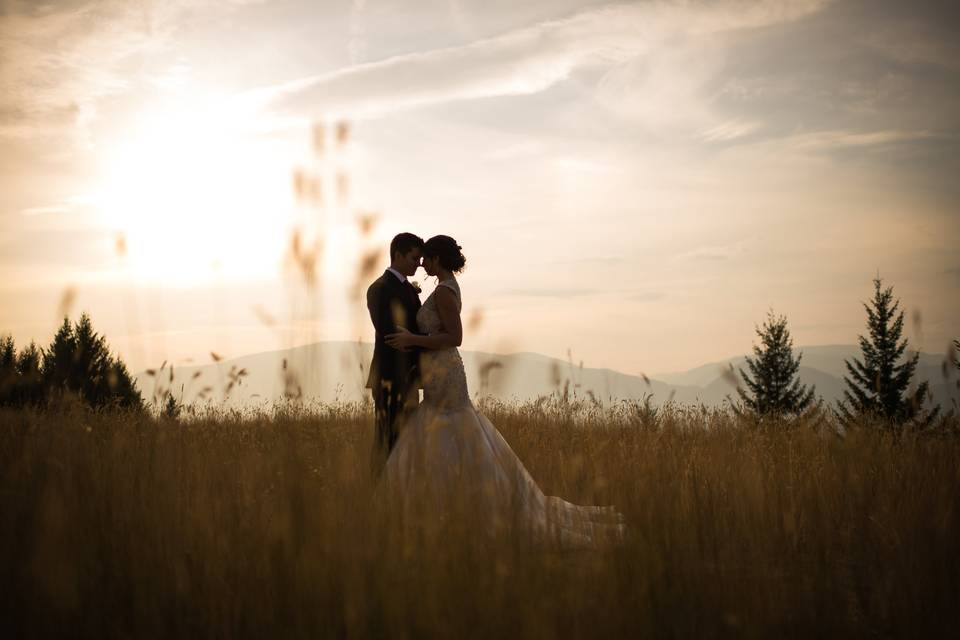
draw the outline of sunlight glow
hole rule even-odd
[[[104,227],[125,235],[127,263],[134,277],[181,286],[195,285],[217,278],[244,279],[273,277],[278,271],[291,211],[289,157],[277,141],[254,133],[241,117],[226,110],[223,102],[196,104],[184,103],[140,114],[132,131],[106,153],[101,187],[94,196]]]

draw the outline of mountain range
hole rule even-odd
[[[264,404],[283,397],[285,390],[299,390],[304,397],[326,402],[361,400],[369,396],[364,386],[373,346],[367,343],[321,342],[283,350],[253,354],[199,365],[167,367],[158,372],[143,371],[136,376],[141,391],[148,400],[169,387],[177,399],[189,403],[201,398],[223,401],[232,406]],[[566,389],[583,397],[590,394],[604,403],[650,397],[655,406],[672,399],[678,403],[717,406],[737,395],[730,369],[746,368],[743,355],[703,365],[687,371],[648,376],[632,375],[602,368],[589,368],[569,361],[532,353],[495,354],[462,350],[471,395],[523,401]],[[861,354],[858,347],[851,345],[803,346],[799,377],[803,383],[816,385],[816,394],[831,405],[843,396],[845,361]],[[960,377],[955,367],[944,367],[944,357],[921,352],[914,380],[929,380],[934,403],[948,410],[960,403]]]

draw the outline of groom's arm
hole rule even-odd
[[[367,305],[371,320],[376,332],[381,335],[385,335],[393,331],[383,289],[377,282],[367,290]]]
[[[398,326],[406,326],[405,318],[406,314],[401,304],[395,297],[384,291],[382,287],[371,287],[367,293],[367,304],[371,319],[377,333],[383,336],[396,332]]]

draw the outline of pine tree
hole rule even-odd
[[[19,376],[19,384],[16,394],[16,406],[38,406],[42,404],[45,395],[41,371],[42,353],[33,341],[29,346],[19,354],[17,362],[17,369]]]
[[[847,387],[837,412],[842,421],[849,425],[862,418],[879,418],[892,427],[898,427],[914,420],[926,426],[939,414],[939,406],[931,411],[923,411],[922,405],[928,393],[928,381],[921,382],[912,394],[908,394],[908,389],[919,360],[919,353],[903,359],[908,343],[902,336],[905,313],[899,309],[899,301],[894,299],[892,287],[883,288],[879,277],[874,280],[874,298],[863,305],[867,314],[868,337],[858,336],[863,358],[845,361],[849,376],[843,376]]]
[[[143,408],[143,400],[140,392],[133,377],[129,372],[126,366],[120,359],[111,359],[107,380],[111,395],[110,402],[114,407],[139,410]]]
[[[51,393],[58,394],[68,389],[68,382],[71,378],[76,348],[76,344],[69,318],[65,317],[52,342],[44,354],[42,368],[42,374],[45,388]]]
[[[123,362],[111,356],[105,338],[94,331],[89,315],[84,313],[73,328],[66,317],[43,358],[42,375],[45,388],[51,393],[73,392],[92,408],[115,407],[138,409],[142,407],[142,399],[135,382]]]
[[[109,387],[108,375],[110,368],[111,358],[105,339],[94,331],[89,314],[83,313],[74,328],[74,334],[76,349],[74,356],[69,385],[89,405],[96,408],[102,407],[110,401],[111,391]]]
[[[8,335],[0,338],[0,406],[6,406],[14,403],[16,393],[16,389],[19,383],[19,376],[16,365],[17,356],[15,347],[15,343],[12,336]]]
[[[813,400],[816,387],[808,388],[800,382],[798,375],[802,353],[794,359],[792,349],[793,345],[785,316],[775,316],[771,310],[764,325],[755,329],[762,344],[753,346],[754,358],[747,357],[746,362],[750,375],[739,369],[747,389],[737,388],[740,398],[749,410],[759,415],[775,415],[798,414],[807,409]]]

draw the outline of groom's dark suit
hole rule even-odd
[[[375,330],[375,345],[367,385],[372,391],[376,415],[376,454],[378,471],[395,444],[398,434],[398,420],[404,411],[416,406],[419,400],[419,353],[414,348],[404,353],[385,344],[385,336],[398,331],[397,327],[403,327],[412,332],[417,333],[416,315],[421,306],[417,290],[407,281],[402,281],[388,269],[384,274],[370,285],[367,291],[367,305]]]

